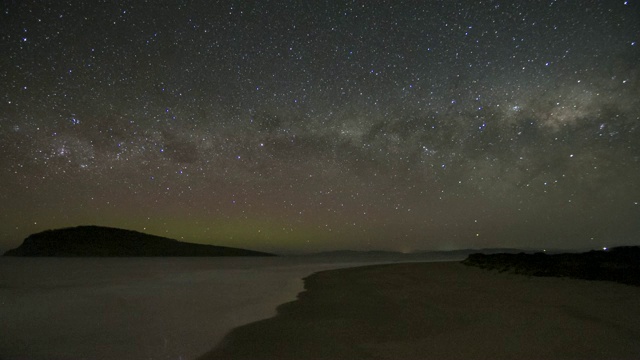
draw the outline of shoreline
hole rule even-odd
[[[305,291],[298,294],[297,300],[279,305],[276,316],[239,327],[227,334],[222,342],[199,359],[414,359],[553,359],[604,358],[631,359],[640,355],[640,308],[636,305],[640,295],[640,288],[616,283],[559,278],[540,278],[488,271],[454,262],[430,262],[376,265],[317,272],[305,278]]]
[[[361,259],[322,259],[270,257],[264,258],[26,258],[1,257],[0,265],[0,332],[7,335],[0,338],[0,356],[3,360],[20,359],[143,359],[192,359],[202,355],[221,342],[226,334],[239,326],[275,316],[277,307],[284,302],[295,300],[298,293],[304,290],[302,278],[319,271],[372,264]]]

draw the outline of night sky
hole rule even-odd
[[[406,251],[496,247],[585,249],[640,242],[640,1],[187,1],[3,1],[0,20],[0,250],[17,247],[27,235],[47,229],[90,224],[119,227],[188,241],[286,253],[341,249]]]

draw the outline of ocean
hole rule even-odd
[[[317,271],[377,263],[396,262],[379,259],[362,259],[297,257],[199,258],[22,258],[0,257],[0,335],[0,359],[193,359],[215,347],[231,329],[241,325],[274,316],[278,305],[295,300],[297,294],[303,290],[303,278]]]

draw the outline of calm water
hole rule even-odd
[[[191,359],[205,353],[216,345],[228,331],[237,326],[275,315],[277,305],[294,300],[297,293],[303,290],[302,278],[316,271],[374,263],[389,262],[380,260],[327,260],[308,258],[282,257],[278,258],[102,258],[0,258],[0,359]]]

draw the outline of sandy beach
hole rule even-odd
[[[530,277],[489,271],[450,262],[383,265],[319,272],[305,279],[305,292],[298,295],[298,300],[280,306],[276,317],[239,327],[226,336],[222,343],[200,359],[606,359],[640,359],[640,288],[610,282],[555,278]]]
[[[0,263],[0,360],[97,359],[105,360],[142,359],[193,359],[211,350],[234,328],[276,315],[278,305],[294,300],[303,289],[303,278],[318,271],[380,263],[384,260],[290,257],[240,258],[21,258],[1,257]]]

